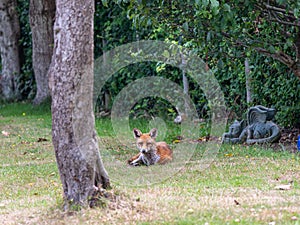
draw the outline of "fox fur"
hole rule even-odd
[[[136,145],[139,150],[139,153],[128,160],[128,164],[133,166],[144,165],[151,166],[149,165],[160,164],[164,164],[169,162],[172,161],[173,157],[173,153],[169,146],[168,146],[166,142],[156,142],[157,133],[157,129],[155,128],[151,129],[149,133],[142,133],[139,129],[135,128],[134,128],[133,132],[136,140]]]

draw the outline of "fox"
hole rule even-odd
[[[173,157],[173,152],[166,142],[156,142],[157,133],[158,133],[156,128],[151,129],[149,133],[142,133],[139,129],[135,128],[133,130],[134,137],[136,140],[136,145],[139,150],[139,153],[128,160],[128,164],[134,166],[144,165],[148,166],[156,164],[165,164],[172,161]]]

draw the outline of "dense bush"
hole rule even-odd
[[[112,1],[107,2],[104,8],[102,1],[96,0],[95,27],[95,59],[105,52],[117,46],[139,40],[146,39],[174,41],[183,45],[203,58],[218,80],[224,93],[227,106],[233,114],[232,119],[244,117],[247,109],[250,105],[246,104],[246,82],[244,65],[245,57],[249,59],[251,70],[253,98],[251,105],[260,104],[277,109],[276,121],[282,126],[300,126],[300,82],[287,67],[277,61],[252,51],[245,52],[245,49],[234,45],[207,26],[200,27],[200,23],[196,20],[192,20],[189,15],[184,16],[174,10],[171,16],[178,15],[178,25],[168,24],[166,19],[158,25],[133,9],[128,10],[129,3],[116,4]],[[108,80],[102,91],[103,96],[99,96],[98,106],[100,111],[104,110],[109,111],[112,106],[114,99],[121,90],[136,79],[146,76],[161,76],[177,83],[182,86],[182,72],[177,68],[168,65],[162,69],[157,69],[160,65],[156,62],[144,62],[123,68]],[[19,79],[19,88],[24,99],[32,98],[35,90],[35,86],[31,62],[31,41],[28,15],[29,5],[28,1],[18,0],[22,36],[20,42],[22,49],[22,74]],[[132,111],[132,116],[141,116],[146,110],[149,115],[175,115],[175,108],[160,98],[145,98],[136,103]],[[193,99],[200,117],[205,117],[208,109],[207,101],[203,92],[195,81],[187,75],[189,82],[189,95]],[[210,10],[199,9],[194,12],[210,18]],[[104,93],[108,96],[109,102],[103,102]]]
[[[31,34],[31,30],[29,22],[29,1],[18,0],[18,10],[20,21],[21,35],[19,47],[20,46],[21,75],[18,78],[18,88],[23,99],[33,99],[36,89],[32,65],[32,49]]]

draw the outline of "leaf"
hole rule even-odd
[[[276,50],[274,46],[270,46],[270,48],[269,49],[272,54],[276,53]]]
[[[2,131],[2,135],[7,137],[11,134],[10,133],[6,131]]]
[[[198,141],[202,142],[206,141],[205,142],[207,141],[207,137],[205,135],[204,137],[200,137],[199,136]]]
[[[103,6],[108,7],[108,1],[106,0],[102,0],[102,2]]]
[[[295,17],[298,18],[299,18],[299,11],[300,13],[299,8],[295,8],[293,11]]]
[[[231,11],[230,5],[229,5],[226,3],[223,5],[224,11],[229,12]]]
[[[202,5],[205,7],[207,7],[209,3],[209,0],[202,0]]]
[[[276,190],[290,190],[292,185],[290,184],[286,184],[288,185],[279,185],[274,188]]]
[[[168,108],[168,110],[170,113],[174,113],[175,112],[174,109],[170,108]]]
[[[165,49],[162,55],[166,58],[168,59],[170,57],[170,53],[166,50]]]
[[[211,41],[211,31],[210,31],[206,33],[208,34],[207,35],[206,40],[207,42]]]
[[[219,1],[217,0],[210,0],[211,6],[211,8],[215,9],[213,8],[218,8],[219,6]]]
[[[183,25],[183,27],[184,31],[188,32],[189,26],[188,27],[188,22],[185,22]]]
[[[38,138],[37,142],[45,142],[49,140],[45,138]]]

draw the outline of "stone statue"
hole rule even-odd
[[[276,113],[275,109],[269,108],[259,105],[252,107],[248,110],[247,115],[247,121],[248,125],[246,126],[244,119],[240,122],[236,120],[234,122],[229,128],[229,132],[223,134],[222,139],[222,143],[230,143],[234,144],[247,142],[247,144],[262,143],[270,143],[275,142],[279,140],[281,135],[280,133],[280,129],[272,120]]]

